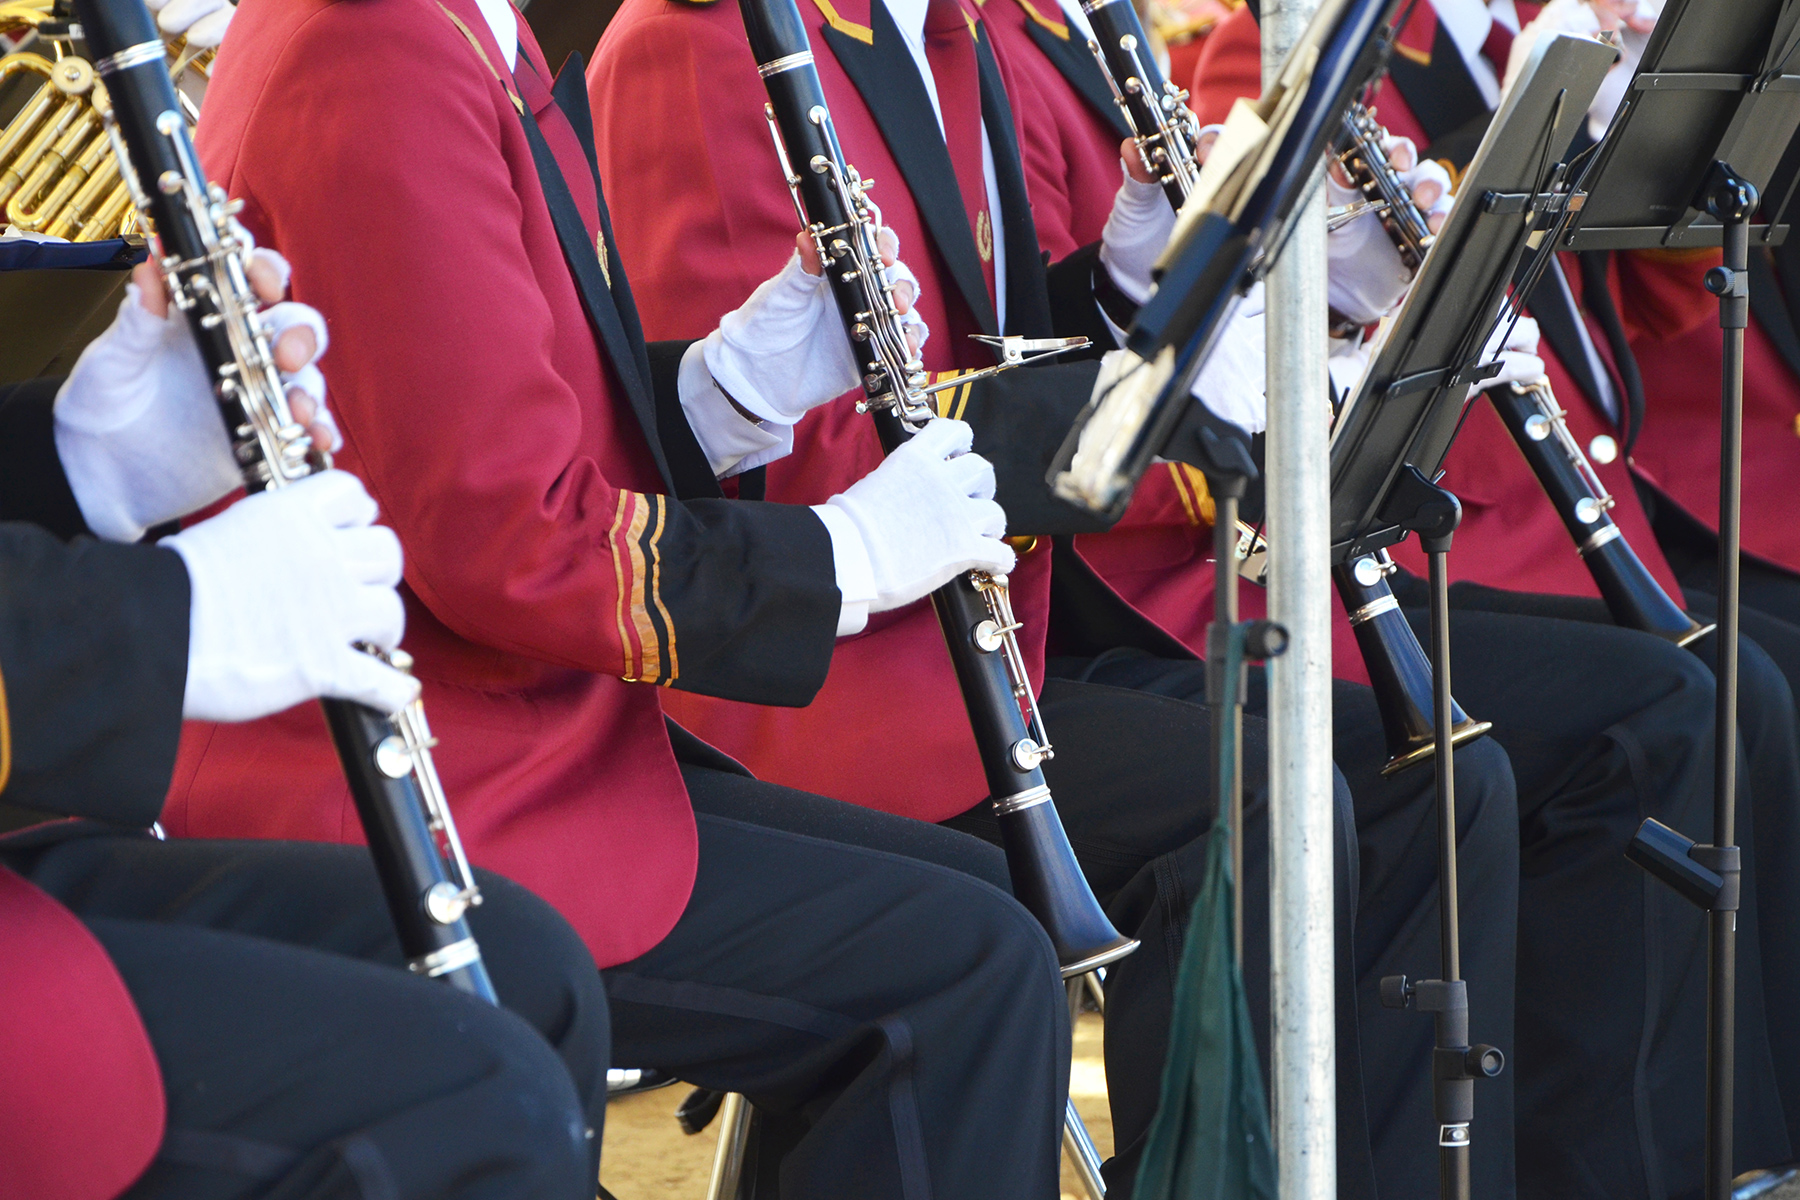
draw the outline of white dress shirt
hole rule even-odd
[[[1521,26],[1513,0],[1431,0],[1440,24],[1459,50],[1472,78],[1490,109],[1497,107],[1501,95],[1500,79],[1493,64],[1482,54],[1482,49],[1493,26],[1496,22],[1516,36]]]
[[[940,100],[924,43],[924,28],[927,16],[928,0],[882,0],[896,24],[910,52],[932,104],[942,137],[944,127]],[[1006,327],[1005,247],[1004,226],[991,144],[983,121],[981,132],[983,173],[992,239],[993,268],[995,281],[995,313],[1001,331]]]

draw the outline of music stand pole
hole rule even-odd
[[[1757,189],[1721,162],[1715,162],[1707,186],[1706,211],[1723,224],[1723,265],[1708,272],[1704,284],[1718,299],[1722,343],[1718,633],[1717,638],[1714,832],[1713,869],[1730,880],[1709,912],[1706,1196],[1708,1200],[1728,1200],[1732,1193],[1735,1047],[1736,939],[1738,849],[1735,844],[1737,707],[1738,698],[1743,374],[1745,335],[1749,311],[1749,220],[1758,205]]]
[[[1460,502],[1449,492],[1431,483],[1412,465],[1405,466],[1384,511],[1399,526],[1417,533],[1428,560],[1435,738],[1436,834],[1439,873],[1440,979],[1411,982],[1404,975],[1384,977],[1380,983],[1381,1004],[1390,1008],[1413,1008],[1434,1016],[1435,1038],[1432,1065],[1434,1104],[1440,1159],[1440,1197],[1444,1200],[1470,1200],[1472,1129],[1475,1079],[1496,1077],[1504,1067],[1504,1054],[1494,1046],[1470,1043],[1467,985],[1460,975],[1460,925],[1454,768],[1447,556],[1461,516]]]

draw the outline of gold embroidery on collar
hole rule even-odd
[[[873,45],[873,28],[849,21],[841,16],[829,0],[813,0],[830,27],[865,44]]]
[[[976,246],[981,259],[985,264],[993,261],[993,237],[989,214],[984,210],[977,214],[975,233]]]

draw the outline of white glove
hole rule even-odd
[[[1497,329],[1484,350],[1481,362],[1486,363],[1498,359],[1502,365],[1497,375],[1474,386],[1471,392],[1488,390],[1513,383],[1534,383],[1545,378],[1545,363],[1536,353],[1540,339],[1540,331],[1536,320],[1522,316],[1507,337],[1509,319]]]
[[[1265,303],[1263,285],[1259,282],[1247,293],[1220,334],[1213,351],[1192,385],[1191,394],[1219,417],[1253,435],[1267,428]]]
[[[1611,122],[1638,67],[1650,33],[1663,8],[1663,0],[1600,0],[1599,6],[1587,0],[1551,0],[1514,40],[1508,55],[1504,83],[1508,89],[1521,72],[1541,37],[1562,33],[1594,38],[1604,30],[1618,31],[1621,56],[1601,84],[1588,111],[1588,133],[1597,141]]]
[[[1176,213],[1161,184],[1141,183],[1130,176],[1121,160],[1124,177],[1102,232],[1100,258],[1115,286],[1134,303],[1143,304],[1153,290],[1152,268],[1166,246],[1174,228]]]
[[[136,542],[148,527],[191,513],[234,491],[242,482],[206,371],[193,342],[186,318],[172,306],[166,318],[156,318],[142,306],[138,286],[130,284],[114,323],[84,350],[54,403],[54,432],[60,460],[88,527],[102,539]],[[274,339],[296,324],[310,325],[316,337],[315,361],[327,344],[324,320],[313,308],[287,301],[264,311]],[[324,378],[310,362],[303,370],[283,377],[290,387],[310,394],[326,424]],[[272,252],[258,249],[255,254],[280,261]]]
[[[824,277],[807,274],[796,252],[776,276],[760,285],[742,306],[728,314],[702,344],[702,357],[713,379],[735,402],[764,420],[791,426],[812,409],[861,386],[861,374]],[[918,281],[901,262],[888,269],[896,280],[911,284],[917,296]],[[929,331],[913,310],[901,322],[917,330],[921,346]]]
[[[1328,299],[1332,309],[1360,325],[1372,324],[1400,303],[1413,279],[1376,213],[1369,212],[1335,230],[1328,236]],[[1390,157],[1411,158],[1416,164],[1400,175],[1409,192],[1416,194],[1422,184],[1430,180],[1440,184],[1439,193],[1430,206],[1420,208],[1426,219],[1449,212],[1452,202],[1449,175],[1438,162],[1420,159],[1409,138],[1388,137],[1383,145]],[[1358,190],[1341,184],[1328,173],[1326,178],[1327,202],[1332,208],[1361,203],[1365,199]]]
[[[218,47],[236,10],[232,0],[146,0],[146,5],[157,18],[158,27],[169,37],[185,35],[188,44],[197,48]]]
[[[933,420],[856,484],[827,502],[850,518],[862,540],[873,575],[875,598],[869,605],[870,612],[890,611],[923,597],[965,571],[980,570],[1001,574],[1011,571],[1017,556],[1003,541],[1006,514],[992,498],[996,489],[993,466],[971,451],[973,428],[964,422],[939,418]]]
[[[388,713],[405,706],[419,693],[417,681],[351,646],[361,640],[390,650],[400,643],[405,613],[396,589],[403,568],[400,544],[391,530],[373,524],[377,506],[353,475],[331,470],[276,491],[257,494],[161,543],[179,553],[187,567],[191,588],[189,661],[183,712],[187,719],[226,721],[254,720],[319,696],[354,700]]]

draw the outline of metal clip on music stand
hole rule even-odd
[[[1591,39],[1560,36],[1540,40],[1519,79],[1508,92],[1462,182],[1457,202],[1429,253],[1406,302],[1380,333],[1370,368],[1332,430],[1332,561],[1342,563],[1418,534],[1429,560],[1440,908],[1441,979],[1414,981],[1395,975],[1380,982],[1383,1005],[1432,1013],[1437,1031],[1432,1066],[1442,1197],[1468,1198],[1475,1080],[1499,1074],[1505,1058],[1495,1047],[1471,1043],[1466,981],[1461,978],[1448,619],[1447,554],[1462,511],[1456,498],[1433,482],[1470,403],[1469,387],[1498,373],[1498,364],[1479,361],[1494,331],[1507,316],[1507,287],[1530,251],[1537,271],[1583,199],[1579,185],[1563,186],[1572,169],[1565,153],[1617,52]]]
[[[1800,13],[1797,0],[1734,0],[1730,4],[1671,0],[1646,48],[1641,65],[1605,138],[1589,203],[1562,244],[1574,250],[1723,246],[1723,265],[1706,273],[1705,287],[1718,298],[1723,344],[1722,370],[1718,641],[1713,844],[1700,844],[1653,820],[1646,820],[1626,853],[1633,861],[1709,914],[1706,1198],[1726,1200],[1732,1195],[1736,977],[1736,918],[1740,897],[1740,852],[1735,839],[1743,356],[1748,315],[1750,222],[1800,122]],[[1782,219],[1795,190],[1792,181],[1756,235],[1767,246],[1786,235]]]

